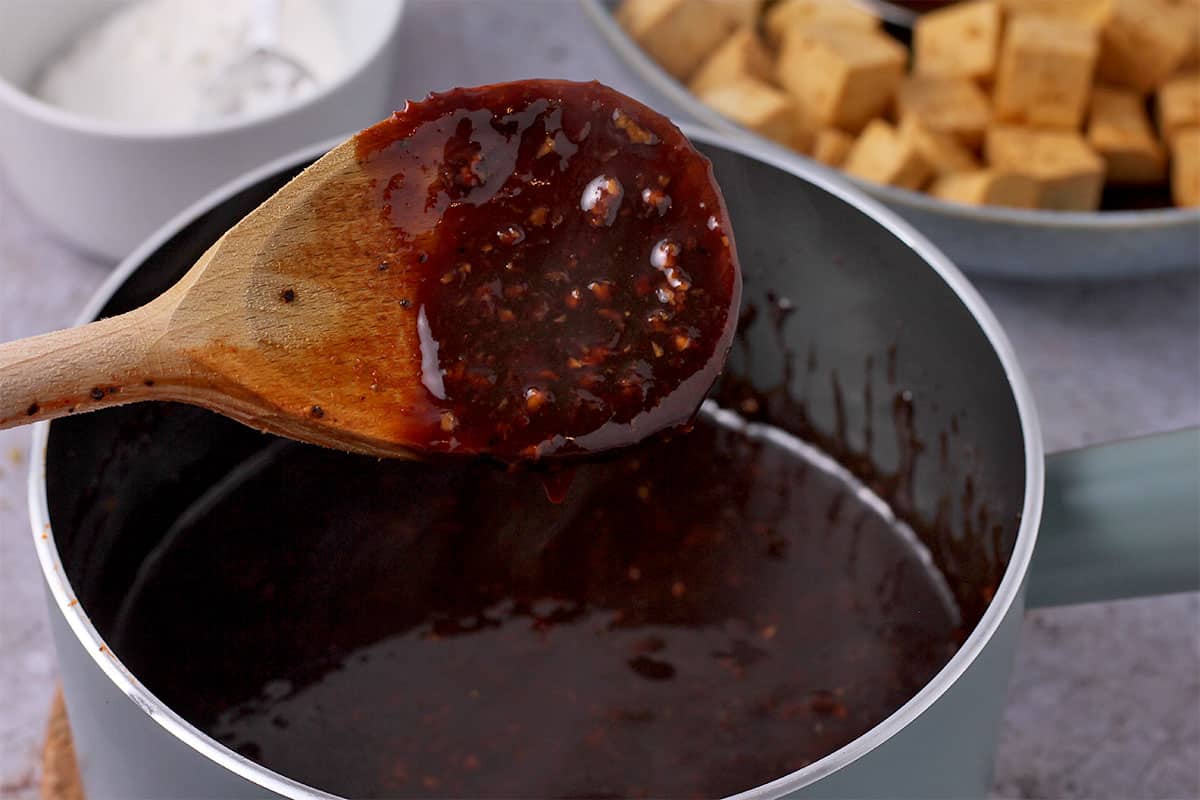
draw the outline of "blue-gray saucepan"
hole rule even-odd
[[[731,213],[745,278],[741,338],[726,369],[730,380],[747,381],[772,401],[788,404],[793,421],[845,463],[905,476],[899,494],[909,518],[935,520],[943,555],[938,565],[952,582],[967,558],[996,579],[976,588],[977,608],[953,657],[900,707],[858,738],[817,761],[738,795],[747,798],[808,797],[983,798],[988,790],[994,748],[1023,611],[1026,607],[1187,590],[1200,586],[1197,483],[1200,432],[1193,430],[1046,457],[1031,394],[1004,333],[982,299],[947,258],[898,216],[845,183],[753,145],[700,130],[686,132],[711,160]],[[34,542],[45,574],[64,693],[88,798],[312,798],[332,795],[265,768],[204,734],[154,695],[124,663],[111,633],[123,592],[164,531],[215,482],[268,441],[261,435],[196,408],[142,403],[37,425],[30,490]],[[80,322],[130,309],[162,293],[221,234],[324,151],[315,148],[256,171],[195,205],[131,255],[97,294]]]

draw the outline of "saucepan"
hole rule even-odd
[[[776,423],[812,440],[851,469],[897,476],[894,509],[937,538],[941,569],[955,585],[969,629],[949,662],[902,706],[852,742],[793,773],[746,791],[742,797],[984,797],[989,785],[993,752],[1025,607],[1188,590],[1200,586],[1197,483],[1200,431],[1193,430],[1045,457],[1031,394],[1004,333],[979,295],[946,258],[893,213],[847,184],[749,143],[698,130],[686,131],[712,161],[732,215],[745,276],[743,325],[727,369],[728,380],[751,385],[778,414]],[[332,797],[260,765],[202,733],[153,694],[111,646],[114,617],[139,564],[183,510],[265,441],[262,435],[201,410],[165,404],[140,404],[37,426],[30,489],[34,542],[43,567],[65,698],[84,784],[89,798]],[[132,309],[169,287],[218,236],[324,151],[318,147],[264,167],[193,206],[127,259],[95,297],[80,322]]]

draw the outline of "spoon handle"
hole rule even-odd
[[[160,344],[169,319],[169,308],[156,302],[130,312],[78,327],[0,344],[0,429],[8,428],[85,411],[165,396],[160,383],[177,373],[176,357]]]

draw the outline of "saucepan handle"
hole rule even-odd
[[[1091,602],[1200,589],[1200,427],[1053,454],[1046,460],[1046,494],[1043,518],[1029,576],[1025,603],[1031,607]]]

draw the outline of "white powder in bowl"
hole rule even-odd
[[[315,91],[319,85],[335,80],[346,67],[346,57],[321,0],[280,0],[277,37],[272,49],[302,65],[312,79],[296,80],[295,70],[279,69],[280,64],[263,61],[252,69],[229,69],[230,65],[245,64],[253,44],[249,41],[254,0],[133,0],[84,32],[44,68],[32,92],[47,102],[76,113],[108,121],[155,127],[184,128],[219,118],[250,114],[277,108]],[[219,99],[214,100],[214,87],[219,88]]]

